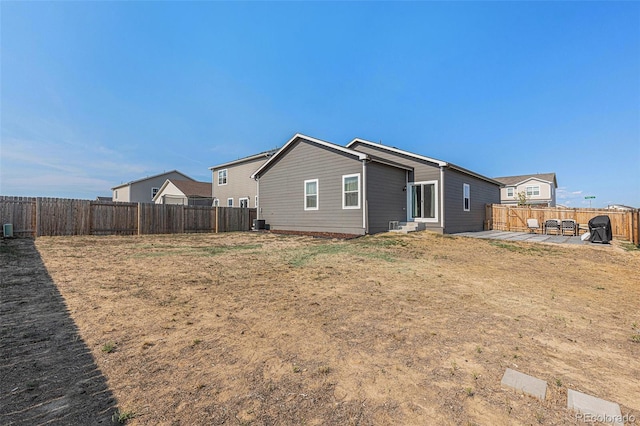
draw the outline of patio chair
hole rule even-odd
[[[561,231],[562,235],[569,235],[569,234],[574,236],[577,235],[577,228],[576,221],[571,219],[566,219],[561,221]]]
[[[527,220],[527,226],[530,232],[530,233],[534,233],[540,228],[538,220],[534,218],[530,218],[528,219]]]
[[[544,229],[544,233],[548,235],[548,234],[552,233],[558,236],[561,232],[561,224],[560,220],[556,219],[550,219],[545,221]]]

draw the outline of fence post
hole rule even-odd
[[[215,208],[215,231],[216,235],[218,233],[219,225],[218,226],[219,220],[219,215],[218,211],[219,207],[217,205]]]
[[[142,217],[141,219],[142,213],[142,203],[139,202],[137,208],[137,221],[138,235],[142,235]]]
[[[42,202],[42,198],[37,196],[36,201],[36,207],[35,211],[36,217],[36,223],[35,236],[36,238],[40,236],[41,236],[41,218]]]
[[[185,210],[184,205],[181,205],[181,214],[182,218],[181,229],[181,233],[184,234],[185,232]]]
[[[631,220],[633,223],[633,230],[631,233],[631,240],[632,238],[634,244],[638,246],[640,246],[640,209],[639,209],[632,213]]]

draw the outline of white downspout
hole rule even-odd
[[[259,179],[260,178],[256,177],[257,189],[257,193],[256,191],[258,203],[256,203],[257,215],[257,219],[261,220],[261,211],[259,206],[260,204],[260,198],[259,183]]]
[[[409,172],[407,169],[405,172],[405,185],[406,197],[405,202],[406,218],[406,222],[409,222],[411,218],[410,216],[411,214],[411,194],[409,186]]]
[[[363,201],[362,212],[362,227],[366,234],[368,234],[367,213],[368,199],[367,201],[366,168],[366,159],[362,159],[362,190],[363,196],[362,203]]]
[[[440,189],[439,193],[440,203],[440,216],[441,226],[444,234],[445,225],[444,208],[444,166],[440,166]]]

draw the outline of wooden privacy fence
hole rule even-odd
[[[0,196],[0,224],[12,223],[15,236],[107,235],[128,235],[246,231],[250,229],[253,221],[257,216],[256,209],[225,207],[188,206],[184,205],[166,205],[143,203],[127,203],[53,198],[15,197]]]
[[[515,206],[495,204],[487,206],[487,218],[493,230],[528,232],[527,219],[532,218],[537,219],[541,226],[548,219],[572,219],[586,229],[590,219],[596,216],[605,215],[610,218],[614,238],[632,241],[635,245],[640,244],[640,221],[639,210],[622,210],[575,208],[538,207],[528,206]]]

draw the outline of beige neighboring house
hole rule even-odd
[[[185,180],[167,179],[160,188],[153,200],[157,204],[172,204],[198,206],[212,206],[212,184],[208,182],[191,181]]]
[[[195,181],[194,179],[176,170],[140,179],[119,185],[112,188],[112,201],[119,202],[130,202],[153,203],[153,199],[163,184],[168,179],[173,179]]]
[[[212,173],[213,203],[214,206],[228,207],[239,207],[256,208],[258,205],[258,183],[250,176],[267,161],[278,150],[270,150],[254,155],[246,157],[233,161],[210,167]]]
[[[512,204],[517,205],[519,202],[519,193],[526,195],[526,204],[552,207],[556,207],[556,199],[557,181],[555,173],[544,173],[542,174],[535,174],[514,176],[498,177],[493,179],[503,184],[501,191],[501,204]]]

